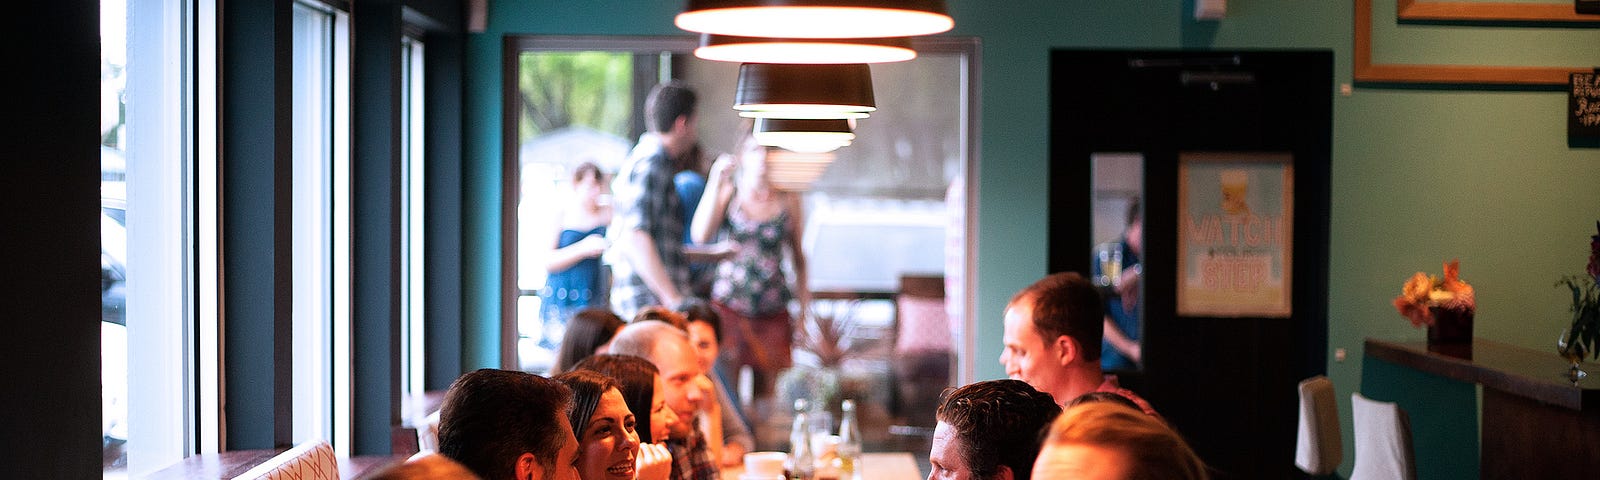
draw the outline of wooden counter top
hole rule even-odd
[[[1568,363],[1556,354],[1553,344],[1548,350],[1535,350],[1478,338],[1473,340],[1471,358],[1465,359],[1428,351],[1425,341],[1395,342],[1368,338],[1365,342],[1365,355],[1425,372],[1465,382],[1474,383],[1515,395],[1576,411],[1592,411],[1600,409],[1600,364],[1585,362],[1582,367],[1589,373],[1588,377],[1575,383],[1566,378]]]

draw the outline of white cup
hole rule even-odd
[[[747,452],[744,456],[745,474],[754,477],[775,475],[782,476],[784,472],[784,465],[788,456],[786,452],[770,451]]]

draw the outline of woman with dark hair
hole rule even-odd
[[[598,372],[587,370],[574,370],[554,377],[573,391],[574,402],[569,414],[569,421],[578,440],[576,466],[580,480],[664,480],[670,475],[671,458],[664,447],[655,445],[642,446],[636,431],[636,418],[629,409],[615,380]]]
[[[580,309],[607,304],[609,285],[604,285],[600,257],[609,246],[605,233],[612,217],[606,175],[593,162],[583,162],[572,169],[568,200],[557,206],[548,223],[541,231],[547,237],[535,240],[537,245],[545,245],[549,249],[543,256],[543,264],[548,274],[545,287],[540,291],[541,301],[540,313],[543,323],[539,344],[542,348],[554,350],[556,341],[564,337],[563,331],[571,317]]]
[[[669,429],[679,421],[675,413],[666,406],[664,387],[658,368],[644,358],[628,355],[598,354],[585,359],[574,366],[574,370],[588,370],[600,373],[615,380],[627,405],[641,423],[649,427],[639,430],[639,437],[643,443],[661,443],[666,440]]]
[[[572,370],[578,362],[601,351],[626,323],[622,319],[605,307],[592,307],[581,310],[574,314],[568,323],[551,371],[552,375]]]

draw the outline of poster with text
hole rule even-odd
[[[1291,315],[1293,214],[1293,158],[1288,153],[1182,153],[1179,164],[1177,313],[1182,316],[1287,318]]]

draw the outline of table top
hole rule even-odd
[[[212,479],[231,479],[289,449],[283,448],[226,451],[217,453],[193,455],[144,478],[145,480]],[[404,461],[406,456],[375,455],[371,456],[338,457],[340,478],[353,479],[363,474],[391,464]]]
[[[1485,387],[1578,411],[1600,409],[1600,364],[1585,361],[1582,368],[1589,373],[1587,378],[1574,382],[1565,377],[1569,364],[1555,352],[1553,344],[1548,351],[1535,350],[1479,338],[1474,338],[1470,358],[1460,358],[1429,351],[1425,341],[1397,342],[1368,338],[1365,342],[1366,355],[1429,373],[1461,381],[1481,384]]]
[[[912,454],[905,452],[869,452],[862,454],[863,474],[861,478],[875,480],[917,480],[922,478],[921,473]],[[721,473],[722,480],[737,480],[744,470],[742,465],[730,468],[722,468]]]

